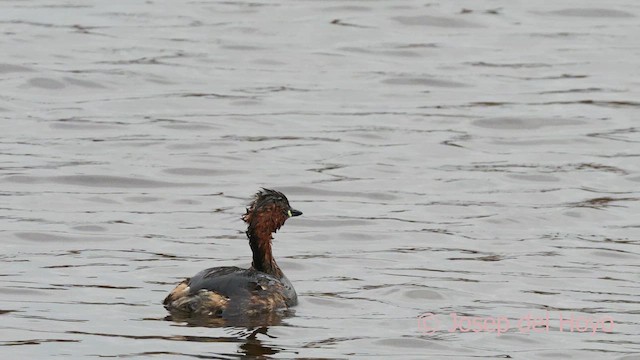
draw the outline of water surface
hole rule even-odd
[[[640,359],[640,224],[640,132],[637,121],[640,104],[640,5],[630,0],[609,2],[568,0],[556,2],[492,1],[433,2],[307,1],[208,2],[194,1],[81,2],[5,1],[0,4],[0,233],[3,245],[0,275],[0,354],[2,358],[176,358],[395,358]],[[273,246],[279,263],[297,289],[300,302],[293,314],[273,326],[207,327],[167,321],[160,301],[179,280],[209,266],[249,266],[250,254],[240,217],[251,195],[262,185],[282,190],[305,215],[291,220],[277,235]],[[506,332],[456,327],[451,315],[510,321]],[[530,330],[526,316],[543,321]],[[592,331],[588,324],[614,325]]]

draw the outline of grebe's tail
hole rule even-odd
[[[229,300],[228,298],[213,291],[202,289],[195,294],[190,294],[189,283],[190,279],[185,279],[164,299],[163,303],[165,308],[173,314],[186,317],[195,316],[220,316],[227,306]]]

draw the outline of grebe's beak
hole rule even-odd
[[[288,216],[291,217],[298,216],[304,214],[301,211],[293,209],[290,209],[288,212]]]

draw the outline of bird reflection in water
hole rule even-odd
[[[182,318],[171,315],[166,316],[164,320],[181,323],[187,326],[198,327],[206,327],[217,328],[224,327],[226,331],[230,331],[232,336],[226,337],[207,338],[207,342],[234,342],[239,344],[238,349],[238,353],[241,359],[257,359],[278,354],[286,349],[270,344],[265,344],[261,338],[278,339],[268,334],[269,326],[286,326],[284,319],[293,316],[295,311],[291,309],[287,309],[279,312],[271,312],[257,315],[228,318],[222,318],[186,317]],[[184,337],[185,341],[203,342],[202,337]]]

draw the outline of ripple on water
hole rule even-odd
[[[105,204],[120,204],[120,202],[109,198],[102,197],[96,196],[91,196],[93,197],[88,197],[83,199],[90,202]]]
[[[636,16],[631,13],[619,10],[612,9],[596,8],[571,8],[548,12],[548,14],[558,15],[565,16],[573,17],[610,18],[632,18]]]
[[[508,176],[515,179],[531,181],[538,182],[559,182],[560,178],[551,175],[531,174],[509,174]]]
[[[33,78],[28,81],[29,86],[44,89],[50,90],[54,90],[61,89],[65,87],[64,83],[60,81],[52,79],[40,77],[36,77],[38,78]]]
[[[68,77],[64,77],[63,80],[72,85],[75,85],[81,87],[95,89],[105,88],[107,87],[97,82],[80,79]]]
[[[161,199],[163,198],[148,196],[134,196],[132,197],[128,197],[124,199],[127,201],[137,203],[143,203],[156,202],[164,199]]]
[[[31,184],[38,184],[51,183],[92,187],[115,188],[152,188],[173,187],[196,186],[202,186],[205,184],[187,183],[177,183],[129,177],[124,177],[105,175],[71,175],[63,176],[41,177],[21,175],[3,177],[5,181],[16,183]]]
[[[519,129],[530,130],[550,126],[574,126],[584,124],[584,121],[570,119],[556,118],[530,118],[501,117],[497,118],[486,118],[473,121],[472,124],[479,127],[494,129],[515,130]]]
[[[180,199],[173,201],[174,204],[189,205],[198,205],[202,203],[201,201],[190,199]]]
[[[382,80],[382,82],[386,84],[399,85],[404,85],[421,86],[432,87],[455,88],[467,87],[471,85],[463,83],[454,81],[444,80],[432,78],[422,77],[419,78],[407,77],[406,78],[400,77]]]
[[[72,130],[79,130],[83,131],[90,130],[97,130],[114,129],[118,127],[110,124],[93,122],[88,120],[84,120],[75,118],[69,118],[67,119],[61,119],[49,125],[52,129]]]
[[[640,355],[627,355],[623,356],[615,359],[618,360],[640,360]]]
[[[482,27],[482,25],[466,20],[443,17],[424,15],[420,15],[416,16],[402,16],[394,17],[393,19],[404,25],[417,26],[427,26],[449,28],[475,28]]]
[[[244,171],[224,169],[196,168],[171,168],[163,170],[163,172],[171,174],[187,176],[212,176],[227,175],[240,174],[247,173]]]
[[[372,225],[374,220],[350,219],[329,219],[325,220],[319,219],[301,219],[297,221],[302,225],[320,228],[328,228],[347,227],[354,226],[352,227]],[[344,238],[347,239],[365,239],[369,240],[371,238],[356,237]]]
[[[280,188],[280,190],[288,194],[309,196],[313,195],[320,196],[332,196],[344,198],[354,197],[357,198],[366,198],[374,200],[393,200],[398,198],[397,196],[392,194],[379,192],[360,192],[346,191],[330,190],[299,186],[285,186]]]
[[[339,299],[332,299],[325,297],[316,297],[318,296],[306,295],[309,296],[305,301],[321,307],[327,307],[333,310],[337,309],[350,308],[355,308],[355,305],[349,303],[343,300]]]
[[[162,125],[162,127],[169,129],[177,130],[194,131],[199,131],[197,130],[206,131],[211,131],[215,129],[215,127],[209,125],[201,124],[178,123],[174,124],[170,124]]]
[[[43,242],[59,242],[63,243],[74,242],[99,241],[111,241],[116,240],[119,238],[111,237],[99,237],[83,235],[84,236],[68,236],[56,234],[49,233],[31,232],[17,232],[13,234],[17,237],[17,238],[30,241]]]
[[[108,229],[102,226],[94,225],[81,225],[79,226],[75,226],[71,228],[78,231],[89,232],[104,232]]]
[[[1,288],[0,289],[0,294],[13,295],[46,296],[50,294],[47,291],[24,288],[10,287],[3,287]]]
[[[17,72],[31,72],[34,71],[30,68],[21,65],[7,64],[0,64],[0,74],[12,73]]]
[[[388,339],[376,340],[375,343],[379,345],[400,348],[418,348],[427,350],[431,351],[436,350],[450,350],[450,348],[444,345],[440,342],[421,339],[415,338],[394,338]]]
[[[444,297],[439,293],[435,291],[422,289],[417,289],[415,290],[410,290],[405,292],[404,294],[407,298],[414,299],[422,299],[437,300],[444,299]]]

